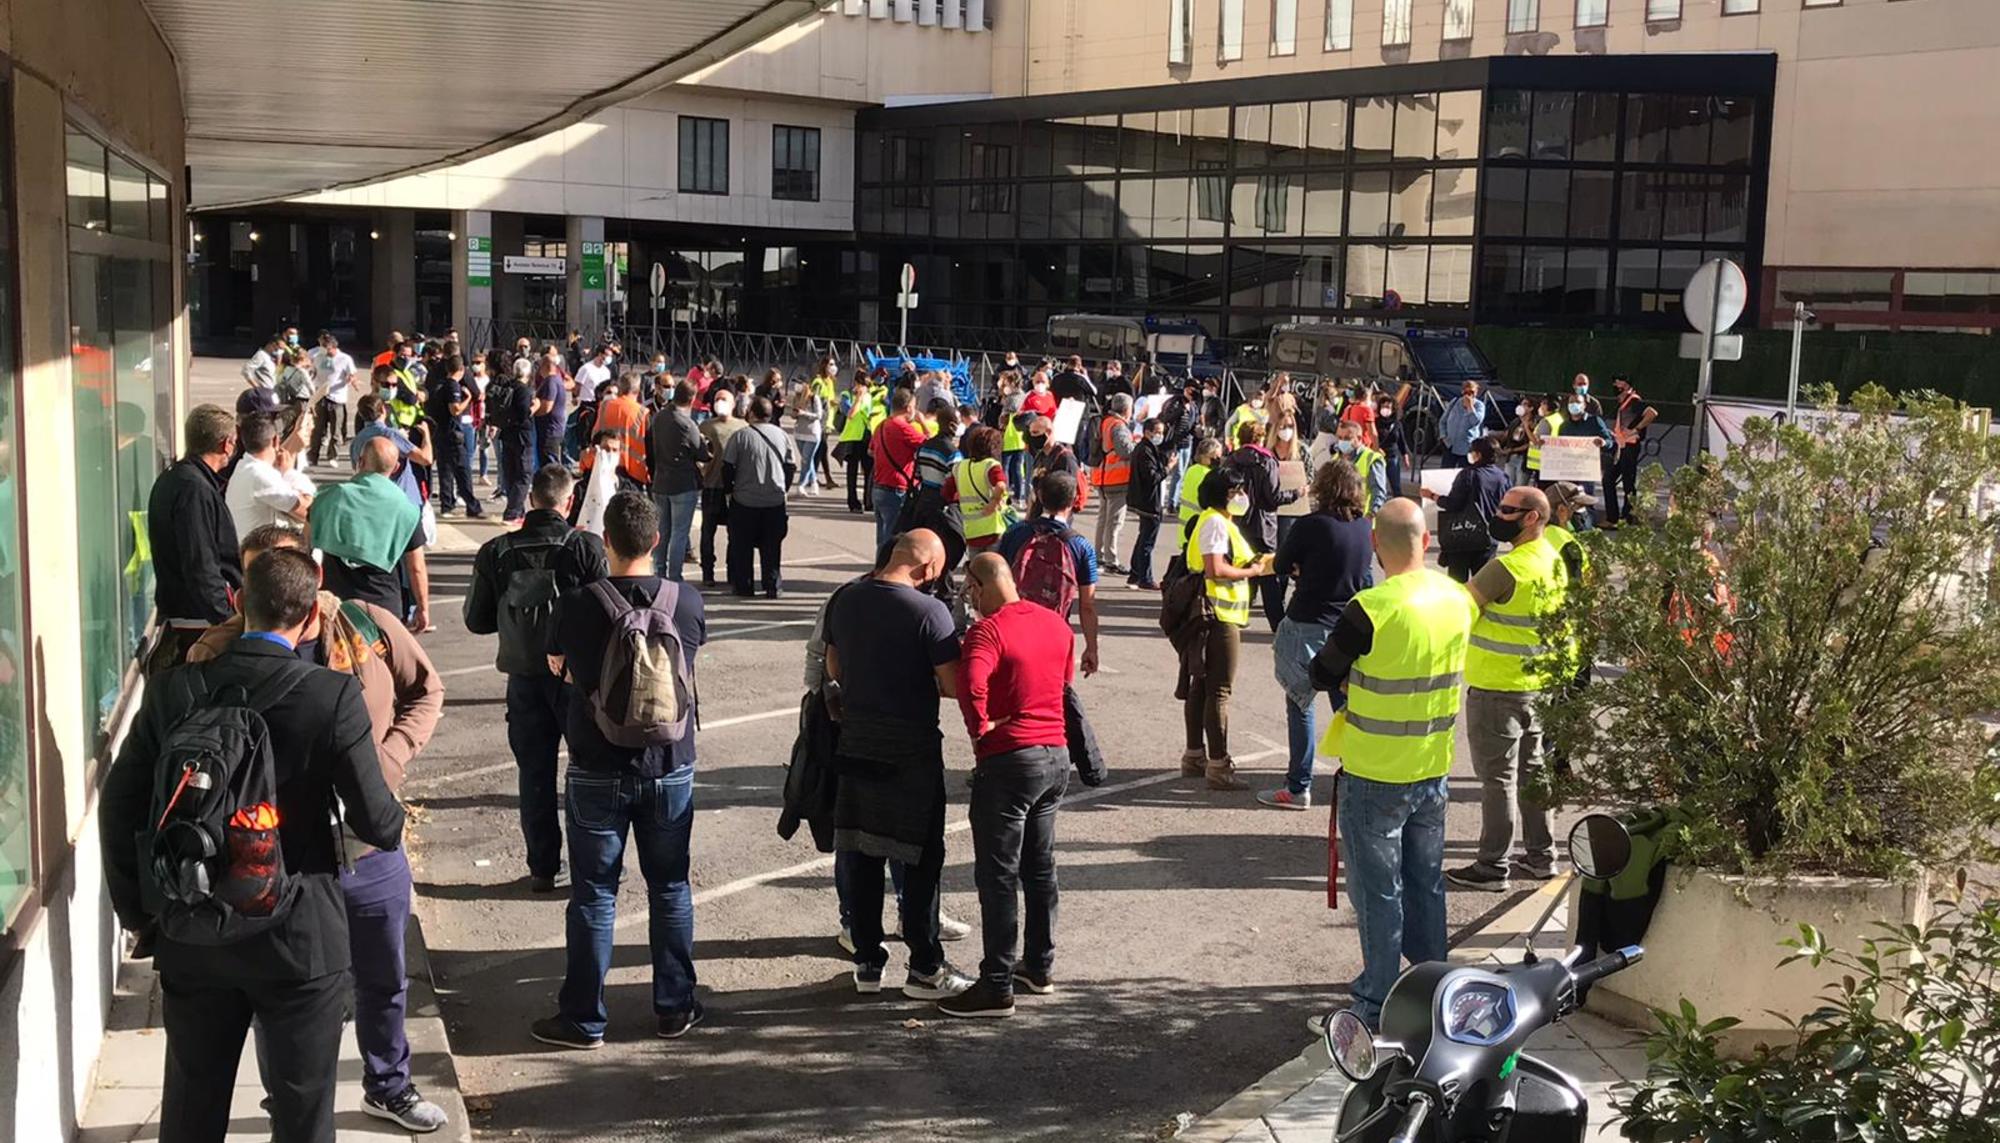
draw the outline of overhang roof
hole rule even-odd
[[[144,0],[177,56],[184,98],[193,207],[227,206],[274,200],[462,161],[535,137],[694,72],[814,12],[821,0]]]

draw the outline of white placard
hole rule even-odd
[[[1420,473],[1420,486],[1440,497],[1449,493],[1460,470],[1456,468],[1447,468],[1443,469],[1423,469]]]
[[[1308,515],[1311,510],[1310,498],[1306,493],[1309,481],[1306,462],[1298,460],[1279,460],[1278,465],[1278,491],[1283,492],[1296,489],[1301,493],[1298,499],[1277,509],[1277,515],[1291,517]]]
[[[1070,397],[1061,401],[1052,422],[1051,440],[1062,443],[1074,445],[1077,440],[1087,408],[1084,402]]]
[[[1541,445],[1541,479],[1547,481],[1597,482],[1602,480],[1602,437],[1592,436],[1557,437],[1545,438]]]

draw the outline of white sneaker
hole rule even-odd
[[[942,942],[954,942],[966,939],[972,931],[972,925],[939,912],[938,939]],[[885,939],[903,940],[903,936],[899,920],[893,925],[892,930],[884,933]]]
[[[939,1000],[958,995],[970,989],[975,983],[974,979],[959,971],[947,962],[943,964],[932,974],[920,975],[911,970],[902,987],[903,994],[909,998],[923,1000]]]

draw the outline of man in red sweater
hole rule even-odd
[[[878,552],[891,538],[904,501],[913,488],[916,453],[929,437],[923,425],[916,421],[912,389],[898,387],[891,398],[891,416],[874,432],[871,442],[874,487],[873,502],[876,519],[876,545]]]
[[[1052,992],[1053,931],[1058,899],[1054,851],[1054,816],[1067,788],[1068,766],[1063,693],[1073,674],[1073,639],[1067,620],[1045,607],[1020,599],[1007,561],[994,552],[975,556],[966,572],[966,588],[981,615],[962,639],[958,697],[977,758],[969,809],[985,951],[977,985],[938,1004],[943,1013],[961,1017],[1001,1017],[1013,1015],[1015,987],[1040,995]],[[1015,955],[1020,920],[1018,896],[1026,892],[1025,955],[1017,967]]]

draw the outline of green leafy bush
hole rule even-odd
[[[1717,1035],[1738,1023],[1728,1018],[1704,1022],[1686,999],[1678,1012],[1655,1012],[1660,1029],[1647,1038],[1648,1079],[1618,1086],[1616,1100],[1625,1138],[1645,1143],[1703,1140],[1709,1143],[2000,1143],[2000,901],[1947,910],[1929,927],[1883,925],[1884,936],[1864,942],[1859,954],[1829,949],[1818,930],[1805,925],[1782,964],[1802,961],[1846,970],[1823,1004],[1796,1024],[1797,1042],[1780,1050],[1761,1048],[1749,1060],[1725,1060],[1718,1050]]]
[[[1553,795],[1611,809],[1679,808],[1681,823],[1665,841],[1669,858],[1722,872],[1890,875],[1967,860],[2000,819],[2000,752],[1980,719],[2000,710],[2000,607],[1993,570],[1994,519],[1974,507],[1997,476],[1994,448],[1953,401],[1912,397],[1903,418],[1881,390],[1864,390],[1837,413],[1828,394],[1793,426],[1752,419],[1743,445],[1665,476],[1655,468],[1644,478],[1633,527],[1590,537],[1593,570],[1543,634],[1578,638],[1591,660],[1614,668],[1578,695],[1549,692],[1541,706],[1546,733],[1575,764]]]

